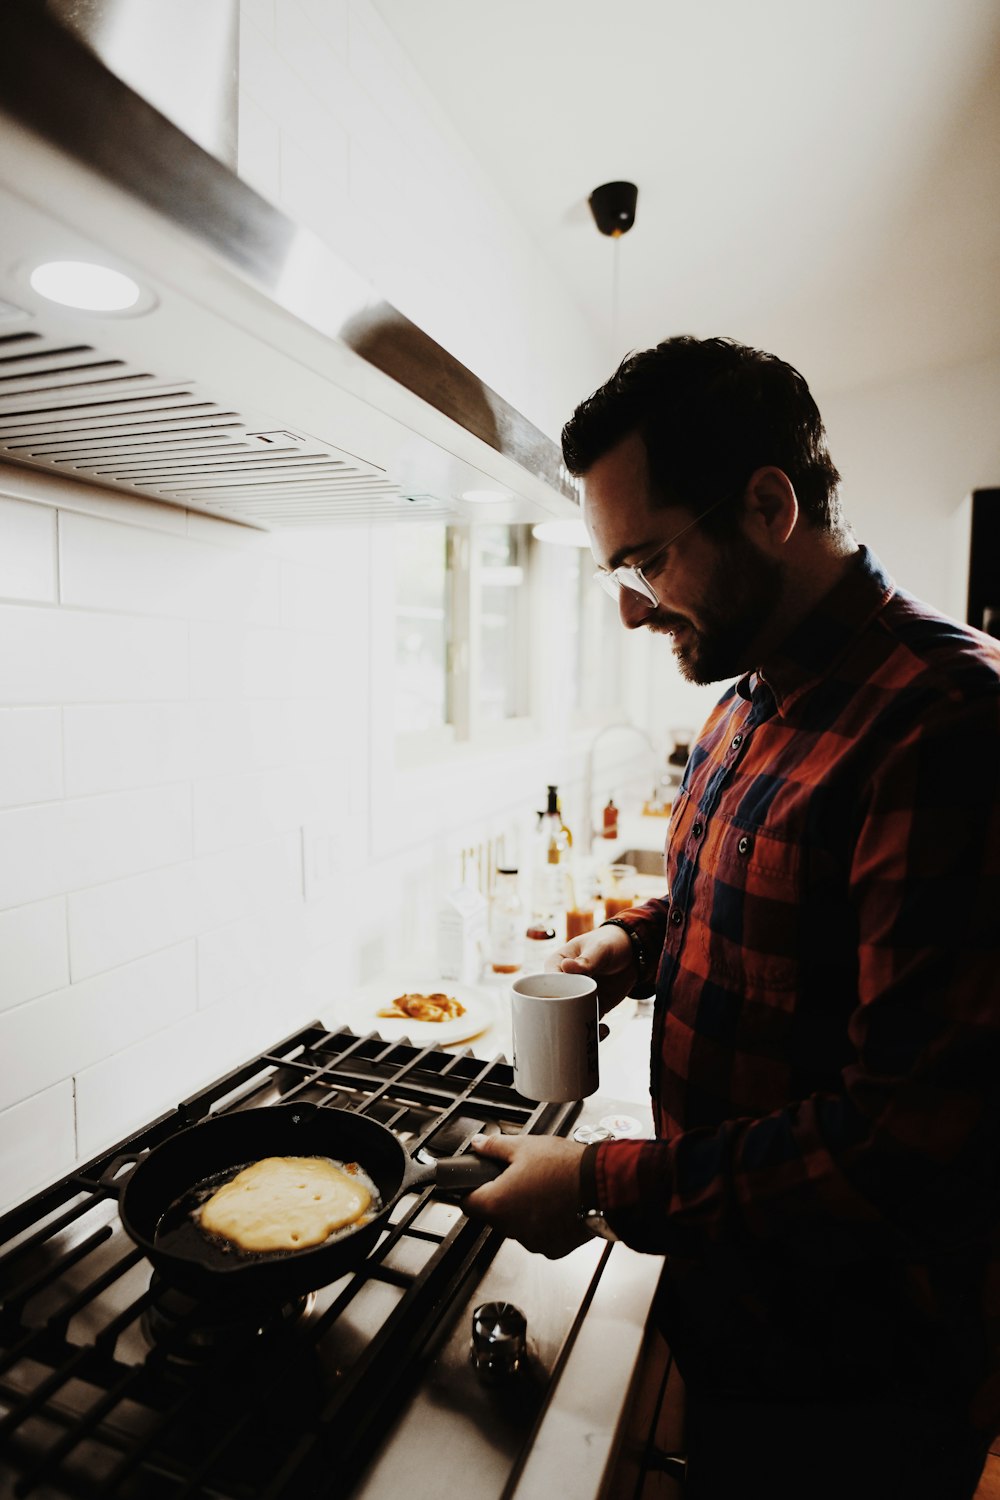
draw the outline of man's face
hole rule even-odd
[[[626,587],[619,592],[619,610],[623,625],[669,635],[682,676],[698,684],[731,679],[759,665],[756,649],[780,601],[783,585],[783,566],[753,544],[740,525],[722,540],[712,540],[698,524],[685,530],[694,513],[674,505],[657,507],[652,504],[645,446],[638,434],[631,434],[594,464],[583,480],[584,515],[596,564],[607,570],[623,565],[639,566],[657,596],[656,607]]]

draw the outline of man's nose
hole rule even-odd
[[[619,613],[622,624],[628,629],[635,629],[644,625],[648,619],[654,607],[641,595],[633,590],[622,586],[619,591]]]

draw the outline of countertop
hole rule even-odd
[[[515,1489],[516,1500],[546,1500],[553,1495],[572,1493],[577,1500],[600,1500],[616,1460],[631,1395],[646,1348],[648,1313],[660,1277],[661,1261],[618,1244],[593,1243],[573,1252],[573,1257],[609,1257],[594,1299],[579,1329]],[[430,962],[396,966],[358,993],[337,1019],[362,1032],[380,1029],[376,1011],[402,989],[457,991],[481,1005],[484,1026],[473,1038],[452,1044],[457,1052],[467,1048],[479,1057],[510,1056],[509,985],[513,976],[491,976],[474,987],[439,980]],[[651,1131],[648,1092],[651,1017],[637,1012],[636,1001],[626,1000],[606,1017],[610,1032],[600,1047],[600,1096],[620,1101],[619,1111],[633,1115]],[[489,1275],[503,1278],[506,1251],[517,1268],[515,1280],[525,1275],[521,1248],[512,1243],[503,1247]],[[561,1263],[532,1258],[539,1273],[558,1276]]]

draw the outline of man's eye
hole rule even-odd
[[[648,561],[641,565],[639,570],[647,579],[656,575],[662,568],[665,562],[667,549],[664,549],[659,552],[654,554]]]

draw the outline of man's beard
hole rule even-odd
[[[704,597],[698,606],[699,622],[697,627],[689,617],[658,610],[648,619],[646,627],[655,633],[672,633],[674,653],[683,678],[700,685],[736,678],[759,664],[754,659],[755,645],[774,613],[782,594],[782,565],[759,552],[741,533],[721,541],[713,570],[705,584]]]

